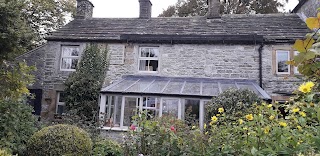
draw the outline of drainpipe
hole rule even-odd
[[[261,43],[259,49],[258,48],[259,56],[259,84],[262,89],[263,87],[263,82],[262,67],[262,53],[264,45],[265,44]]]

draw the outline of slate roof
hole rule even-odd
[[[303,38],[309,31],[303,21],[295,14],[275,14],[245,15],[224,15],[217,19],[207,19],[206,17],[202,17],[156,18],[149,19],[127,18],[95,18],[83,20],[84,19],[76,19],[60,29],[54,32],[45,39],[50,40],[61,40],[104,41],[120,41],[124,39],[120,36],[127,35],[131,35],[135,34],[140,35],[166,35],[170,36],[187,35],[205,36],[222,36],[227,35],[231,36],[242,35],[250,35],[255,34],[263,36],[264,42],[290,42],[290,43],[299,38]]]

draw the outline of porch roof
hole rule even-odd
[[[200,98],[205,98],[210,99],[214,96],[218,95],[222,92],[226,90],[231,88],[238,89],[248,89],[252,91],[265,100],[269,100],[272,98],[259,86],[258,86],[254,80],[242,79],[220,79],[202,78],[180,77],[171,77],[149,76],[139,76],[129,75],[127,76],[123,76],[122,79],[114,83],[109,86],[102,88],[101,93],[108,94],[132,95],[155,96],[177,97]]]

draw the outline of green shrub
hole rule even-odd
[[[29,155],[34,156],[41,156],[54,155],[52,156],[59,155],[73,155],[86,156],[91,154],[92,148],[92,142],[87,132],[77,127],[70,125],[65,125],[62,124],[46,127],[41,130],[37,132],[33,135],[28,143],[28,147]]]
[[[121,145],[114,141],[110,140],[103,140],[99,141],[94,144],[93,153],[94,156],[119,156],[123,155],[123,150],[121,146]]]
[[[133,123],[130,127],[130,130],[125,137],[124,148],[126,155],[135,156],[140,154],[147,155],[157,156],[170,155],[182,155],[180,148],[178,146],[181,138],[187,137],[190,129],[183,121],[176,119],[176,117],[169,116],[165,116],[158,118],[150,119],[146,111],[141,113],[141,114],[133,117]]]
[[[36,120],[34,116],[32,114],[33,109],[28,105],[24,104],[21,102],[9,100],[0,100],[0,148],[11,150],[8,152],[12,152],[12,153],[21,155],[26,152],[26,143],[36,130],[35,126]]]
[[[247,109],[251,107],[253,103],[259,102],[262,100],[253,92],[247,89],[243,90],[240,90],[230,89],[223,92],[217,96],[212,98],[212,102],[206,105],[206,117],[209,121],[211,117],[216,115],[218,112],[218,108],[224,108],[225,113],[228,114],[232,115],[237,117],[242,116],[242,112]]]
[[[13,156],[10,154],[5,150],[0,149],[0,156]]]

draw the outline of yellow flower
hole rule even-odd
[[[296,113],[300,111],[300,109],[299,108],[295,108],[291,111],[294,113]]]
[[[253,115],[252,114],[248,114],[247,116],[246,114],[246,119],[250,121],[253,120]]]
[[[223,113],[224,112],[224,108],[219,108],[218,111],[219,113]]]
[[[308,82],[307,83],[309,84],[303,83],[304,84],[300,85],[299,90],[300,91],[304,93],[309,93],[310,92],[312,87],[313,87],[314,84],[311,82],[312,83]]]
[[[306,113],[304,112],[299,112],[299,113],[302,117],[306,117]]]
[[[301,126],[297,126],[298,130],[301,131],[302,131],[302,127]]]
[[[264,133],[267,134],[270,132],[270,128],[269,127],[265,127],[264,129]]]
[[[207,125],[205,123],[204,125],[204,129],[206,129]]]
[[[272,104],[270,104],[266,107],[271,108],[272,108]]]
[[[273,120],[275,118],[272,114],[269,118],[271,120]]]
[[[310,81],[305,84],[306,86],[311,88],[315,86],[316,85],[312,82]]]
[[[216,122],[218,119],[216,116],[212,116],[211,121]]]
[[[239,123],[240,125],[243,124],[244,121],[241,119],[239,119]]]
[[[279,122],[279,125],[283,127],[286,127],[287,125],[287,123],[283,122]]]

